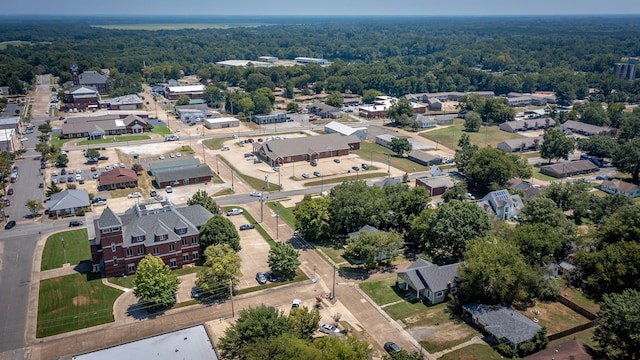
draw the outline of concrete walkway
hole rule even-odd
[[[455,346],[451,348],[432,354],[432,356],[436,359],[441,357],[446,354],[457,350],[468,346],[474,344],[480,344],[488,346],[486,342],[485,342],[478,336],[474,336],[473,338],[461,344]]]

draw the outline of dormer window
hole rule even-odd
[[[168,234],[156,234],[155,237],[155,241],[163,241],[168,239]]]
[[[186,234],[187,232],[187,228],[185,227],[178,227],[180,228],[175,228],[174,230],[176,234],[181,235]]]
[[[132,243],[137,243],[146,241],[145,240],[145,235],[132,235]]]

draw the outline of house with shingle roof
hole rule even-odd
[[[102,139],[112,135],[120,135],[128,133],[135,134],[145,133],[147,126],[147,120],[137,115],[131,114],[126,115],[122,114],[111,114],[102,116],[89,116],[73,117],[67,118],[66,123],[62,124],[61,135],[62,138],[88,138],[89,140]]]
[[[324,103],[317,102],[308,107],[309,112],[316,115],[320,116],[322,118],[327,118],[338,119],[342,117],[340,109]]]
[[[567,129],[573,133],[582,135],[586,136],[599,135],[605,135],[612,136],[616,134],[616,130],[609,127],[603,127],[571,120],[569,120],[562,124],[562,128],[566,133]]]
[[[120,189],[137,187],[138,183],[138,176],[135,171],[131,169],[121,168],[116,168],[101,174],[98,179],[99,187],[98,185],[98,190],[102,191],[120,188]]]
[[[574,160],[576,161],[561,162],[550,165],[540,166],[540,172],[553,177],[560,178],[572,176],[582,174],[592,173],[598,171],[599,167],[589,160]]]
[[[507,132],[514,133],[524,131],[530,131],[537,130],[546,129],[555,125],[555,121],[551,118],[537,118],[535,119],[525,119],[521,120],[507,121],[499,125],[499,129]]]
[[[409,119],[412,121],[417,122],[419,127],[422,128],[432,128],[437,126],[437,122],[434,118],[425,116],[424,114],[415,114]]]
[[[599,187],[601,190],[610,194],[622,194],[631,198],[635,198],[640,196],[640,187],[634,184],[615,179],[616,180],[604,180]]]
[[[517,139],[511,139],[503,141],[497,144],[497,148],[507,152],[511,152],[534,151],[539,149],[542,145],[543,141],[543,137],[540,136],[536,137],[528,137]]]
[[[52,194],[49,200],[45,202],[46,213],[48,213],[49,217],[57,217],[70,215],[83,214],[85,212],[90,210],[90,202],[88,194],[86,190],[78,190],[73,189],[67,190],[58,193]]]
[[[102,214],[89,225],[94,229],[89,232],[90,236],[89,241],[91,249],[93,268],[93,272],[101,272],[108,277],[134,274],[140,261],[148,254],[160,257],[166,265],[173,269],[181,268],[185,265],[195,263],[200,257],[200,247],[199,230],[213,215],[200,205],[193,205],[183,208],[176,208],[169,200],[160,202],[136,203],[122,215],[115,214],[111,208],[106,207]]]
[[[405,270],[398,271],[396,281],[396,286],[405,291],[410,296],[425,300],[430,305],[434,305],[446,301],[449,294],[455,294],[457,291],[456,277],[459,263],[439,266],[422,259],[418,259]]]
[[[508,220],[513,218],[518,215],[524,206],[523,202],[519,195],[512,195],[505,189],[501,190],[490,192],[477,202],[478,206],[479,206],[493,217],[500,220]]]
[[[534,322],[517,311],[503,305],[490,306],[485,304],[472,303],[463,306],[463,316],[472,323],[498,341],[503,341],[516,349],[519,344],[530,341],[541,328],[538,324]]]

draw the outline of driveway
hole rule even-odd
[[[238,287],[241,289],[258,286],[255,276],[257,272],[261,272],[265,273],[269,268],[267,261],[268,255],[270,248],[268,244],[256,229],[239,231],[241,249],[238,254],[241,256],[241,267],[242,275]],[[238,230],[240,225],[250,223],[243,214],[238,216],[231,216],[227,217],[234,225]]]

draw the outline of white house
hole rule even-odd
[[[616,179],[616,180],[604,180],[600,186],[601,190],[610,194],[622,194],[627,196],[631,198],[635,198],[640,196],[640,188],[636,185]]]
[[[418,259],[406,269],[397,273],[396,286],[416,297],[426,300],[427,304],[432,305],[446,301],[449,294],[455,294],[457,291],[456,276],[458,268],[458,263],[441,266],[436,265],[422,259]]]
[[[477,203],[478,205],[497,219],[508,220],[517,216],[522,209],[524,205],[519,195],[512,195],[506,190],[497,190],[489,193],[479,201]]]

